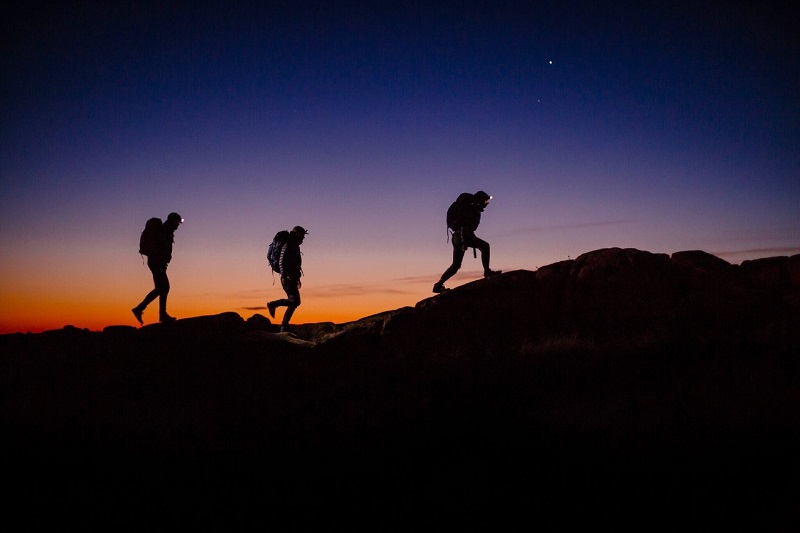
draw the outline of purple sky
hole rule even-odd
[[[702,249],[735,263],[752,258],[800,253],[800,63],[796,35],[798,20],[785,3],[693,2],[306,2],[34,2],[3,8],[2,145],[0,156],[1,329],[37,328],[42,321],[84,324],[130,322],[129,311],[152,284],[135,248],[145,219],[178,210],[187,220],[176,235],[175,258],[170,269],[176,315],[235,310],[246,316],[280,293],[264,263],[266,245],[277,230],[301,224],[312,232],[303,246],[306,277],[298,321],[352,318],[420,301],[450,261],[443,214],[458,192],[484,190],[495,196],[477,233],[493,245],[493,269],[531,269],[610,245],[659,252]],[[480,264],[468,256],[461,274],[450,285],[475,278]]]

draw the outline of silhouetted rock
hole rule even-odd
[[[307,348],[312,348],[318,345],[314,342],[306,341],[294,334],[286,332],[274,332],[259,330],[255,330],[244,333],[240,340],[242,343],[249,344],[251,349],[257,345],[261,345],[260,348],[267,349],[277,344],[287,344],[298,347]]]
[[[591,525],[628,523],[672,529],[727,525],[764,527],[765,517],[791,517],[798,494],[793,484],[800,469],[795,457],[800,438],[800,255],[731,264],[702,251],[660,254],[610,247],[531,271],[519,270],[469,283],[406,307],[343,324],[296,324],[288,334],[259,314],[245,321],[234,312],[142,327],[110,326],[100,333],[71,327],[45,333],[0,335],[0,442],[17,461],[5,480],[28,496],[59,494],[59,510],[118,509],[119,498],[145,509],[155,500],[193,511],[179,520],[209,526],[210,510],[239,509],[243,518],[262,517],[268,501],[269,524],[288,518],[299,529],[326,523],[368,523],[372,529],[417,529],[428,526],[494,529],[528,519],[565,528],[589,516]],[[78,479],[90,484],[86,492],[73,490]],[[433,512],[441,521],[416,520]],[[632,518],[640,511],[650,522]]]
[[[271,331],[274,326],[273,325],[269,318],[265,317],[260,314],[253,314],[246,322],[248,329],[252,330]]]
[[[671,255],[672,264],[677,267],[691,270],[703,274],[709,273],[716,274],[724,272],[730,269],[731,265],[726,261],[706,252],[697,250],[677,252]]]
[[[800,255],[789,257],[776,257],[745,261],[740,266],[742,273],[758,287],[763,289],[780,292],[797,291],[800,287]]]
[[[113,326],[108,326],[103,329],[103,333],[120,336],[131,335],[136,334],[137,328],[133,326],[119,325],[111,325]]]

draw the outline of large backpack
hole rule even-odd
[[[283,245],[288,242],[289,234],[288,230],[281,230],[274,237],[268,248],[267,254],[268,262],[273,272],[280,273],[280,258]]]
[[[474,198],[473,194],[464,192],[460,194],[448,209],[446,218],[447,226],[451,230],[456,231],[460,229],[465,222],[468,215],[468,208],[472,203]]]
[[[159,254],[159,241],[162,225],[162,219],[154,217],[147,220],[145,227],[140,236],[139,253],[148,257]]]

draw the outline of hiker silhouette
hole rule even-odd
[[[301,303],[300,293],[302,270],[302,255],[300,251],[300,246],[308,233],[302,226],[295,226],[286,236],[285,240],[276,243],[279,249],[278,271],[280,275],[282,287],[286,294],[286,298],[272,301],[267,303],[269,314],[274,319],[276,307],[287,307],[282,320],[280,331],[284,332],[288,331],[288,325],[295,310]]]
[[[133,314],[140,324],[143,324],[142,315],[147,306],[158,297],[159,301],[159,322],[172,322],[176,319],[167,313],[167,299],[170,288],[169,280],[167,274],[167,268],[172,256],[172,249],[174,241],[174,233],[184,220],[178,213],[172,212],[168,216],[165,222],[161,224],[159,219],[155,218],[149,220],[140,240],[140,253],[147,256],[147,264],[153,275],[154,289],[147,294],[140,304],[132,309]]]
[[[452,263],[442,275],[439,281],[434,284],[433,293],[441,293],[448,290],[444,285],[461,267],[465,252],[469,248],[473,248],[473,254],[475,249],[480,250],[482,265],[484,269],[484,277],[488,277],[502,273],[490,269],[490,244],[477,237],[474,232],[480,224],[481,214],[488,205],[492,197],[483,191],[479,191],[474,194],[462,193],[450,207],[447,213],[447,226],[452,233],[451,238],[453,249]]]

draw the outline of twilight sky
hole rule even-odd
[[[293,322],[343,322],[415,303],[431,295],[431,287],[451,261],[443,214],[459,192],[483,190],[494,196],[477,234],[491,243],[493,269],[532,269],[600,248],[626,246],[663,254],[700,248],[735,263],[754,258],[800,253],[800,58],[796,36],[798,22],[787,2],[352,2],[163,2],[19,2],[23,7],[3,7],[0,160],[0,332],[136,324],[130,311],[152,287],[151,275],[136,250],[145,219],[178,211],[186,220],[175,237],[169,312],[178,317],[234,311],[247,318],[284,293],[266,265],[266,248],[275,232],[299,224],[311,231],[304,244],[303,302]],[[481,276],[480,261],[468,254],[461,272],[447,284],[453,287]],[[156,303],[145,312],[145,323],[157,320]]]

